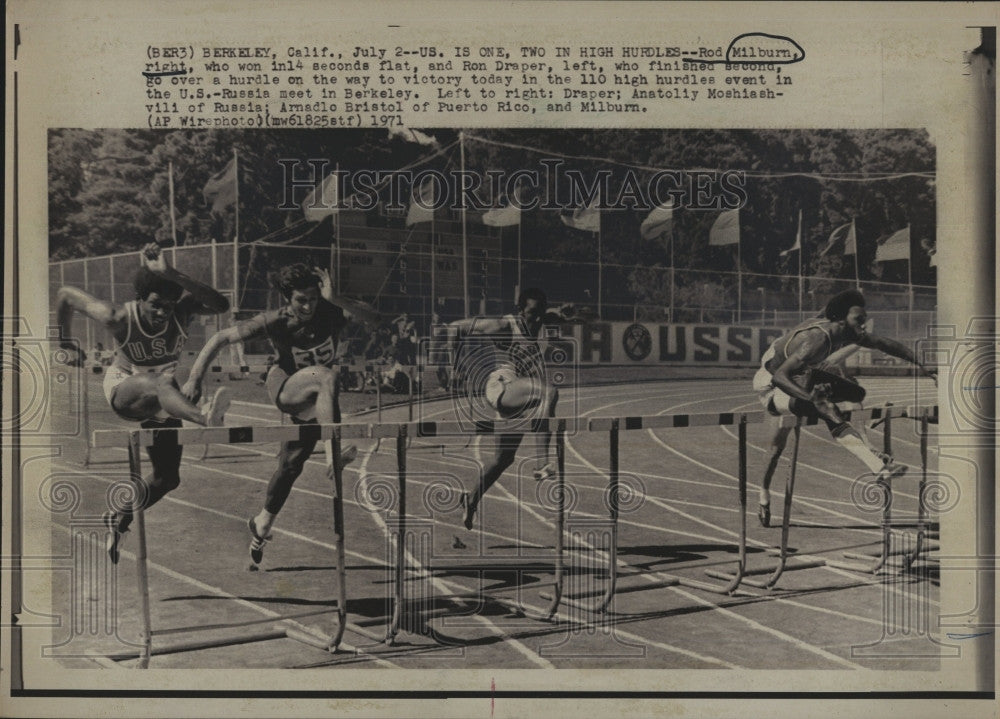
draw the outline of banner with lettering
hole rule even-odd
[[[574,347],[579,354],[578,361],[581,365],[594,364],[625,365],[635,364],[648,365],[659,364],[701,366],[711,365],[740,367],[759,365],[761,356],[773,342],[787,330],[778,328],[733,325],[606,322],[586,323],[562,327],[564,337],[572,336],[574,342],[565,345]]]

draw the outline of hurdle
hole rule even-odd
[[[915,551],[892,550],[893,529],[897,526],[892,520],[892,487],[890,481],[878,479],[875,484],[883,498],[879,525],[875,528],[880,529],[879,550],[870,554],[845,553],[848,559],[871,560],[871,564],[850,563],[818,556],[804,556],[792,566],[788,561],[793,558],[788,548],[791,512],[798,459],[801,426],[818,424],[818,418],[781,417],[782,427],[793,427],[794,437],[791,464],[786,484],[783,507],[780,544],[776,551],[777,563],[773,568],[742,569],[736,575],[715,570],[705,570],[709,576],[745,584],[767,590],[773,589],[786,571],[826,567],[876,574],[885,567],[891,555],[906,554],[904,572],[923,550],[922,541],[925,532],[924,497],[927,472],[927,421],[931,414],[936,415],[937,407],[912,407],[898,408],[889,403],[882,407],[853,413],[854,417],[868,418],[884,424],[883,451],[890,455],[892,446],[891,421],[893,417],[921,418],[921,478],[918,490],[918,539]],[[852,413],[844,413],[849,421],[852,417]],[[762,574],[766,579],[754,579]]]
[[[851,571],[876,574],[885,568],[891,557],[902,557],[901,571],[907,571],[923,551],[937,549],[936,545],[929,542],[929,523],[925,503],[927,476],[928,429],[930,423],[938,422],[937,407],[908,408],[900,413],[893,413],[891,404],[887,404],[885,413],[872,414],[873,427],[883,424],[883,452],[892,455],[892,417],[907,418],[919,422],[919,443],[921,462],[921,476],[918,484],[916,530],[913,549],[908,550],[904,547],[892,548],[893,539],[898,538],[893,529],[898,526],[892,520],[892,497],[891,480],[885,481],[882,490],[885,494],[881,519],[882,536],[879,551],[864,553],[845,553],[844,557],[855,562],[828,561],[828,566]]]
[[[427,601],[424,597],[410,599],[405,596],[406,577],[409,570],[431,573],[443,571],[465,571],[479,569],[530,570],[552,567],[552,581],[532,584],[532,588],[553,587],[553,593],[548,605],[536,619],[549,622],[556,614],[563,594],[564,575],[565,481],[565,447],[566,419],[542,418],[533,421],[529,430],[502,420],[480,420],[470,424],[461,422],[424,422],[372,426],[372,436],[387,438],[395,437],[397,458],[398,508],[396,521],[391,529],[395,545],[395,558],[393,572],[393,608],[384,639],[387,645],[393,645],[407,618],[415,612],[414,604]],[[553,561],[551,565],[543,565],[532,559],[514,559],[497,564],[491,563],[484,567],[482,558],[431,563],[427,566],[411,566],[406,553],[406,464],[408,437],[438,437],[469,433],[476,435],[495,435],[515,429],[524,434],[554,431],[557,469],[556,488],[556,522]],[[511,605],[523,612],[522,606],[500,594],[520,586],[488,587],[436,596],[453,602],[480,600],[485,594],[495,601]],[[449,606],[423,613],[424,619],[453,611]]]
[[[593,592],[584,592],[565,597],[563,601],[566,605],[596,613],[605,613],[618,594],[675,586],[683,586],[719,594],[732,594],[738,587],[746,566],[747,445],[747,423],[763,421],[766,415],[762,411],[751,413],[710,413],[683,415],[660,415],[642,418],[637,416],[593,418],[588,421],[588,431],[607,431],[609,438],[609,471],[608,478],[610,539],[607,587],[595,603],[583,603],[581,599],[595,596]],[[726,584],[717,584],[670,573],[655,572],[656,579],[643,584],[626,587],[618,586],[618,579],[639,576],[650,576],[647,572],[637,571],[619,575],[617,567],[617,553],[619,513],[619,485],[620,473],[619,434],[623,427],[625,431],[665,428],[671,429],[702,426],[727,426],[736,425],[738,429],[737,482],[740,523],[736,569],[733,577],[726,577]]]
[[[368,438],[371,433],[369,425],[329,425],[117,430],[94,431],[94,447],[120,447],[122,443],[127,443],[130,477],[135,489],[132,502],[133,520],[137,536],[136,565],[140,601],[141,643],[138,654],[116,655],[120,658],[138,658],[138,668],[148,668],[152,656],[226,646],[285,637],[334,653],[341,643],[345,629],[349,627],[366,637],[371,634],[362,628],[353,626],[347,620],[347,605],[341,453],[341,443],[344,438]],[[236,444],[300,440],[331,441],[334,459],[332,512],[333,516],[335,559],[337,566],[335,607],[328,609],[283,615],[263,620],[159,629],[152,628],[148,568],[148,555],[141,487],[142,477],[141,448],[150,446],[157,440],[179,444],[198,442]],[[153,637],[249,627],[267,623],[280,625],[246,634],[153,647]],[[333,632],[325,634],[297,624],[293,620],[336,612],[337,625]],[[279,626],[283,623],[293,623],[289,626]]]
[[[680,585],[713,593],[732,595],[743,584],[772,589],[785,571],[831,566],[838,562],[821,557],[803,557],[801,561],[789,565],[790,553],[788,549],[789,525],[801,426],[818,425],[818,417],[782,417],[783,426],[794,426],[795,438],[792,465],[785,497],[781,542],[778,553],[778,564],[772,568],[751,569],[746,566],[747,524],[746,516],[747,494],[747,424],[762,422],[772,416],[761,411],[748,413],[709,413],[685,415],[661,415],[649,417],[601,417],[589,419],[588,431],[607,431],[609,438],[609,468],[608,477],[610,538],[607,587],[595,602],[587,603],[579,600],[599,596],[593,591],[572,594],[562,597],[563,604],[596,613],[606,612],[615,596],[626,592],[641,591]],[[649,572],[637,571],[620,575],[617,568],[618,514],[618,485],[620,473],[619,432],[623,430],[674,429],[701,426],[728,426],[738,426],[737,491],[739,522],[737,558],[734,572],[705,569],[706,575],[723,581],[722,585],[657,571],[654,578]],[[936,414],[937,408],[919,407],[895,408],[889,406],[870,410],[861,415],[886,422],[893,417],[928,417]],[[619,577],[647,576],[651,582],[622,588],[617,585]],[[921,460],[926,478],[926,424],[922,424]],[[891,531],[893,524],[888,515],[881,525],[884,537]],[[768,579],[762,582],[749,578],[755,575],[768,575]],[[883,538],[883,546],[888,547],[888,540]]]

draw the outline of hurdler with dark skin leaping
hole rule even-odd
[[[896,341],[871,334],[866,331],[867,315],[864,296],[857,290],[848,290],[838,294],[829,301],[819,317],[802,323],[775,341],[762,358],[762,365],[753,379],[753,387],[766,410],[775,418],[769,462],[761,485],[758,516],[763,527],[770,524],[770,483],[791,428],[780,426],[780,415],[792,415],[800,417],[817,416],[826,423],[834,440],[862,462],[872,477],[883,479],[902,476],[908,469],[869,446],[859,432],[848,422],[837,406],[838,402],[860,403],[866,394],[862,387],[845,376],[839,362],[852,346],[874,349],[914,364],[936,382],[936,374],[921,363],[909,348]]]
[[[488,370],[483,389],[486,401],[501,419],[526,418],[533,410],[549,418],[554,417],[559,391],[546,380],[538,339],[543,323],[571,321],[572,307],[565,306],[549,311],[544,291],[530,287],[520,294],[517,305],[518,313],[495,318],[468,318],[451,323],[448,327],[448,346],[457,360],[460,341],[476,336],[493,345],[493,352],[488,353],[489,366],[480,369]],[[463,525],[471,530],[479,503],[486,492],[513,463],[524,434],[523,430],[496,434],[494,458],[484,469],[473,493],[462,493],[461,504],[464,511]],[[554,477],[554,470],[548,459],[551,432],[538,432],[533,479],[540,481]],[[448,384],[455,386],[454,376]]]
[[[79,312],[110,330],[116,344],[114,356],[105,376],[103,388],[107,400],[115,414],[126,420],[139,422],[144,429],[179,428],[183,419],[203,426],[220,426],[230,401],[229,391],[222,387],[201,409],[180,392],[175,376],[180,355],[187,338],[187,330],[196,315],[224,313],[229,309],[229,302],[219,292],[170,266],[159,247],[151,242],[140,251],[141,265],[134,278],[136,299],[121,306],[100,300],[77,288],[68,286],[59,289],[56,300],[56,314],[62,337],[69,338],[72,313]],[[158,437],[147,450],[153,472],[143,480],[146,487],[144,509],[148,509],[179,485],[182,448],[166,437]],[[132,511],[124,509],[103,516],[108,530],[107,548],[112,562],[117,563],[121,540],[132,520]],[[77,348],[68,339],[62,346],[70,351]],[[71,363],[78,364],[84,360],[79,356]]]

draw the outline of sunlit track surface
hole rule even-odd
[[[473,571],[410,572],[407,586],[430,596],[470,591],[481,585],[511,587],[503,596],[521,605],[524,613],[492,600],[461,604],[428,599],[432,607],[453,609],[411,627],[391,647],[349,630],[336,655],[284,639],[152,657],[155,668],[352,666],[423,668],[573,668],[936,669],[941,659],[926,627],[885,626],[884,604],[905,605],[912,615],[936,617],[939,588],[933,552],[907,572],[876,576],[826,567],[787,572],[772,592],[744,585],[733,597],[656,583],[667,573],[709,582],[704,570],[733,568],[738,528],[737,443],[734,426],[621,432],[621,478],[632,494],[622,495],[617,557],[609,557],[599,528],[607,513],[608,434],[572,430],[567,438],[566,469],[573,505],[566,524],[567,591],[604,590],[603,569],[616,560],[621,591],[603,616],[564,604],[552,623],[532,619],[548,604],[536,586],[552,577],[548,569]],[[278,519],[260,571],[248,571],[246,518],[260,509],[278,445],[212,446],[210,460],[197,460],[202,448],[187,447],[181,486],[147,514],[153,628],[240,622],[331,607],[335,593],[331,493],[320,452],[312,456]],[[427,531],[424,561],[525,556],[550,563],[555,536],[550,497],[531,477],[535,440],[526,436],[516,462],[483,499],[474,532],[462,528],[457,489],[471,490],[493,449],[492,437],[413,439],[407,453],[407,515]],[[843,553],[875,548],[879,513],[857,507],[850,491],[861,467],[821,426],[803,429],[790,540],[799,555],[841,558]],[[384,633],[377,619],[391,612],[392,549],[387,528],[395,513],[377,505],[374,489],[396,482],[395,442],[365,441],[344,479],[349,619]],[[563,389],[558,415],[579,418],[760,410],[748,381],[688,381]],[[83,442],[73,439],[52,466],[74,475],[82,496],[77,515],[99,516],[110,484],[125,478],[124,449],[102,450],[91,468],[82,469]],[[133,536],[127,536],[116,576],[116,635],[75,639],[82,652],[105,658],[130,650],[121,643],[139,641]],[[756,486],[763,471],[769,439],[765,425],[748,426],[748,565],[762,568],[775,562],[765,551],[779,542],[780,529],[758,526]],[[894,509],[902,516],[915,513],[919,452],[915,422],[900,419],[893,426],[893,454],[914,469],[896,484]],[[868,406],[913,404],[913,379],[864,378]],[[231,425],[274,424],[277,412],[258,403],[235,403],[226,420]],[[418,403],[414,419],[436,421],[460,419],[450,399]],[[782,460],[772,487],[773,524],[778,523],[789,459]],[[128,428],[94,401],[91,429]],[[71,517],[55,513],[54,546],[66,546]],[[69,576],[55,576],[57,604],[74,596]],[[407,421],[410,410],[404,406],[382,410],[382,424]],[[296,619],[303,626],[329,631],[330,614]],[[870,442],[881,447],[882,427],[868,430]],[[103,665],[130,667],[134,661],[97,659]],[[930,469],[938,463],[932,426]],[[372,412],[345,421],[375,422]]]

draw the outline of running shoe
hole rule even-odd
[[[550,479],[556,476],[556,471],[550,462],[541,467],[533,471],[533,477],[535,481],[542,481]]]
[[[248,521],[248,528],[252,536],[249,548],[249,553],[252,561],[255,565],[259,565],[262,560],[264,547],[271,538],[270,535],[263,537],[258,533],[255,522],[255,518],[251,517]]]
[[[463,524],[467,530],[472,530],[474,525],[475,509],[470,503],[470,497],[467,492],[463,492],[461,496],[460,505],[463,510],[464,514]]]
[[[106,548],[110,561],[114,564],[118,563],[120,556],[120,547],[124,537],[124,532],[119,531],[118,526],[118,518],[115,512],[109,511],[102,514],[102,521],[108,532],[106,540]]]
[[[891,462],[886,464],[878,474],[877,479],[883,481],[889,480],[901,477],[908,471],[908,466],[904,464]]]
[[[231,403],[231,393],[228,388],[223,387],[218,389],[212,398],[203,406],[202,411],[206,427],[218,427],[223,425],[224,417]]]

